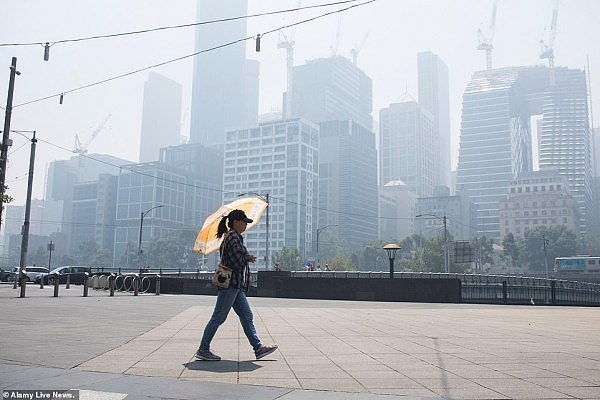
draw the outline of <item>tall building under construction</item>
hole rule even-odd
[[[534,170],[534,164],[538,164],[540,169],[553,169],[566,178],[572,195],[577,202],[579,211],[579,234],[586,234],[592,210],[591,181],[591,133],[589,123],[586,77],[584,71],[565,68],[549,68],[538,66],[494,69],[474,73],[463,94],[463,107],[457,176],[457,190],[471,199],[476,207],[475,229],[476,235],[500,239],[499,201],[506,197],[510,181],[518,178],[520,173]]]

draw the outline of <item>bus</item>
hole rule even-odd
[[[600,257],[598,256],[578,255],[580,256],[559,257],[555,258],[554,265],[554,272],[573,273],[600,273]]]

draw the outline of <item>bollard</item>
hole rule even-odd
[[[42,274],[40,281],[40,289],[43,289],[44,287],[44,277]]]
[[[70,289],[70,275],[68,272],[66,282],[66,289]]]
[[[110,296],[113,297],[114,295],[115,288],[115,284],[116,276],[113,274],[112,273],[109,277],[109,286]]]
[[[19,275],[15,274],[14,279],[13,289],[16,289],[18,284],[18,276]]]
[[[135,275],[133,281],[134,292],[134,296],[138,296],[139,288],[138,286],[139,282],[139,275]]]
[[[84,272],[83,287],[83,297],[88,297],[88,292],[89,276],[87,272],[85,274]]]
[[[54,284],[54,297],[58,297],[59,293],[59,278],[57,277],[56,276],[53,282]]]
[[[160,275],[158,275],[156,276],[155,289],[156,293],[154,294],[159,295],[160,293],[160,282],[161,278]]]
[[[508,303],[507,302],[507,281],[502,281],[502,299],[504,304]]]
[[[24,274],[20,280],[20,298],[24,298],[25,296],[26,289],[27,283],[27,279],[25,275]]]

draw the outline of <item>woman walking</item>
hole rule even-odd
[[[256,256],[249,254],[244,244],[241,234],[245,231],[247,224],[254,221],[247,217],[243,210],[236,209],[232,211],[220,221],[217,233],[217,238],[224,237],[220,247],[221,263],[233,270],[229,288],[223,289],[218,287],[217,301],[212,315],[204,330],[200,345],[195,357],[200,360],[213,361],[221,360],[221,357],[213,353],[210,349],[210,344],[218,328],[226,319],[231,308],[235,311],[239,318],[244,331],[254,351],[256,359],[263,358],[276,350],[278,346],[267,346],[263,345],[257,335],[253,320],[253,314],[245,294],[248,290],[250,277],[249,262],[256,261]]]

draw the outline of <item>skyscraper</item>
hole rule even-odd
[[[365,242],[378,239],[377,153],[375,146],[375,136],[372,131],[351,120],[320,121],[319,180],[319,228],[328,225],[335,225],[330,228],[329,232],[339,239],[344,241],[353,248],[362,246]]]
[[[144,92],[141,133],[140,142],[139,162],[157,161],[159,157],[160,148],[179,144],[181,119],[182,89],[182,85],[166,77],[154,72],[150,72],[147,80],[144,85]]]
[[[373,130],[372,109],[372,80],[361,70],[349,60],[340,55],[308,61],[306,64],[293,67],[293,80],[294,88],[292,98],[292,116],[305,118],[316,123],[325,121],[347,119],[353,120],[369,130]]]
[[[401,103],[396,103],[380,110],[380,133],[379,147],[380,155],[380,183],[384,185],[391,181],[401,180],[413,189],[418,197],[428,197],[432,195],[434,186],[434,124],[433,118],[430,112],[412,100]]]
[[[225,130],[236,129],[249,124],[255,123],[257,110],[252,111],[257,105],[257,84],[247,81],[258,79],[256,62],[247,65],[244,41],[230,45],[226,44],[245,38],[247,34],[246,19],[242,19],[212,24],[198,25],[195,48],[197,52],[207,51],[195,56],[192,91],[190,142],[208,145],[225,143]],[[245,16],[247,12],[247,0],[230,0],[216,3],[210,0],[198,0],[197,13],[197,21],[206,21],[231,17]],[[213,50],[209,50],[222,45],[226,46]]]
[[[224,172],[223,199],[225,203],[238,199],[240,194],[244,193],[250,196],[270,194],[269,259],[273,260],[273,254],[284,247],[298,249],[303,258],[311,255],[317,227],[318,172],[319,158],[319,130],[317,126],[303,119],[292,119],[288,120],[264,123],[254,128],[227,132],[224,157]],[[244,234],[246,245],[251,253],[258,256],[257,267],[263,269],[265,265],[259,261],[265,259],[266,219],[264,215],[256,227]]]
[[[430,111],[433,117],[435,177],[435,186],[441,185],[450,187],[451,153],[451,137],[449,103],[449,82],[448,69],[446,65],[440,57],[430,52],[422,52],[418,54],[418,103],[424,108]]]
[[[579,229],[582,234],[587,233],[587,219],[591,198],[591,176],[590,133],[587,110],[587,92],[584,72],[563,68],[554,68],[554,84],[552,84],[550,69],[543,67],[514,67],[475,72],[463,95],[463,111],[457,175],[457,189],[473,201],[477,209],[475,222],[477,234],[493,238],[500,238],[499,213],[499,201],[505,198],[510,182],[518,178],[520,174],[533,170],[533,158],[531,124],[532,116],[542,116],[541,130],[538,134],[540,168],[554,168],[562,175],[566,176],[571,193],[578,203],[580,219]]]

